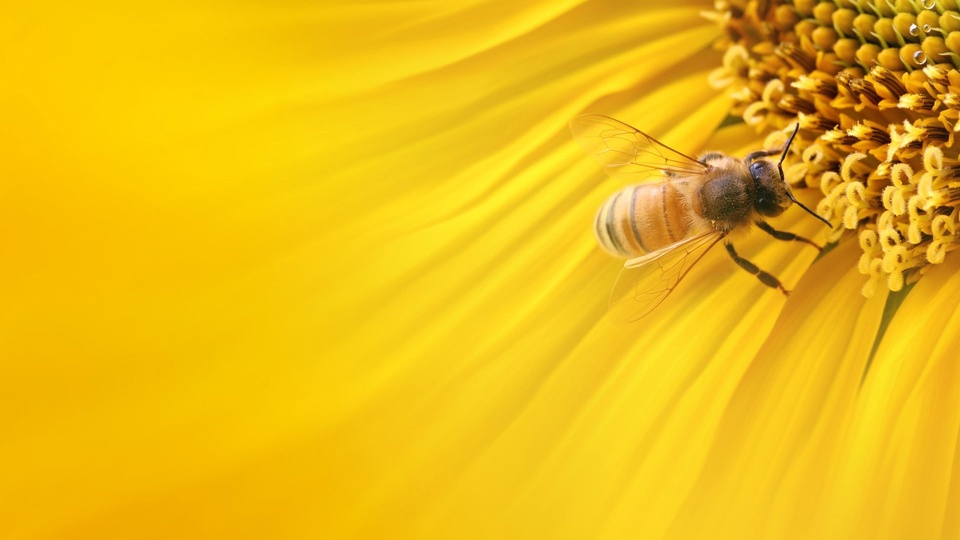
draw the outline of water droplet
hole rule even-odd
[[[919,26],[915,23],[914,23],[910,25],[909,30],[908,30],[910,35],[914,36],[918,36],[920,34],[920,30]]]
[[[924,9],[933,9],[936,5],[936,0],[921,0],[921,4]]]
[[[917,65],[922,66],[927,62],[927,58],[922,50],[917,50],[913,55],[913,60]]]
[[[931,26],[928,24],[924,24],[922,28],[923,32],[926,33],[930,33],[931,29]]]

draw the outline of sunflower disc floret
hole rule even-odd
[[[960,152],[955,145],[960,116],[960,12],[955,0],[797,0],[793,1],[717,0],[716,11],[707,14],[722,26],[725,36],[717,45],[725,50],[723,66],[710,76],[714,86],[726,88],[734,103],[734,113],[759,129],[783,129],[799,121],[801,129],[786,175],[799,187],[819,189],[823,196],[816,210],[835,224],[829,240],[836,241],[853,230],[862,249],[859,270],[869,277],[862,291],[870,297],[881,283],[895,292],[920,276],[928,265],[942,263],[948,253],[957,249],[960,212]]]

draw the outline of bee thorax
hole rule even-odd
[[[752,182],[746,182],[731,171],[731,173],[721,175],[705,183],[699,190],[698,195],[704,218],[710,220],[718,230],[729,231],[741,225],[749,220],[753,212],[753,190]]]

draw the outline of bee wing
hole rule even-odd
[[[681,176],[688,176],[702,174],[709,170],[711,166],[669,147],[650,136],[624,123],[609,117],[598,115],[583,115],[570,120],[570,128],[576,141],[589,153],[595,156],[608,174],[649,174],[659,170]]]
[[[616,318],[626,322],[633,322],[646,316],[662,303],[677,286],[695,264],[699,262],[706,253],[724,237],[722,233],[715,231],[710,231],[638,258],[628,260],[618,277],[610,296],[610,311],[615,313]]]

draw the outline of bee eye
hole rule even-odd
[[[763,164],[758,161],[752,163],[749,168],[752,176],[756,179],[758,179],[762,173],[763,169]]]

